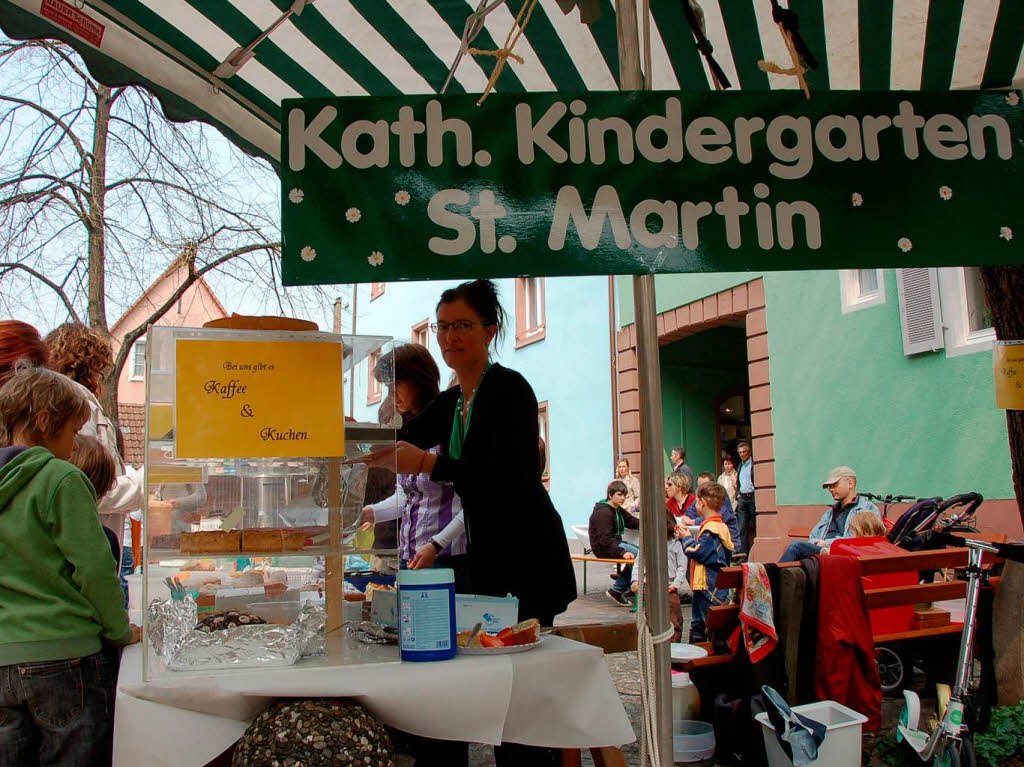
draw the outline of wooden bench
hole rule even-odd
[[[860,558],[862,575],[871,575],[967,567],[968,548],[949,548],[941,550],[910,552],[902,554],[865,556]],[[716,653],[715,646],[721,647],[719,640],[728,639],[738,625],[740,609],[737,596],[737,604],[710,607],[706,621],[709,642],[699,644],[710,654],[702,658],[673,663],[673,667],[699,677],[716,668],[734,662],[736,653]],[[967,581],[954,581],[872,589],[865,590],[866,604],[869,609],[914,605],[920,603],[965,598]],[[961,635],[963,626],[960,622],[947,625],[872,636],[876,645],[889,645]],[[737,589],[742,588],[742,567],[726,567],[720,572],[717,584],[718,588]],[[982,565],[990,567],[1002,560],[985,552]],[[1001,577],[993,576],[989,578],[989,587],[997,588]],[[779,568],[800,567],[799,562],[779,563]]]
[[[630,559],[602,558],[589,555],[581,555],[573,554],[570,558],[574,561],[578,561],[583,563],[583,593],[586,594],[587,588],[587,563],[593,562],[600,563],[615,564],[617,573],[622,565],[633,565],[636,560]]]

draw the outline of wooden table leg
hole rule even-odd
[[[562,759],[561,763],[562,767],[582,767],[581,749],[568,748],[560,750]]]
[[[591,748],[590,752],[596,767],[628,767],[624,755],[618,747],[605,746],[607,747]]]

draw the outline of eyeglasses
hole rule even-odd
[[[457,320],[452,322],[440,322],[430,324],[430,330],[437,335],[443,335],[453,331],[457,333],[466,333],[476,326],[486,327],[493,323],[464,320]]]

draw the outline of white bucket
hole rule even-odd
[[[867,721],[867,717],[834,701],[823,701],[792,707],[793,711],[825,725],[827,729],[825,738],[819,747],[817,759],[809,764],[824,767],[859,767],[861,763],[861,737],[862,725]],[[766,749],[769,767],[793,767],[793,762],[786,755],[779,743],[767,713],[758,713],[755,718],[761,726]]]
[[[673,722],[673,761],[677,763],[682,762],[696,762],[711,758],[715,751],[715,738],[712,724],[694,720],[678,720]]]
[[[699,716],[700,710],[700,697],[696,687],[687,673],[673,673],[671,677],[672,685],[672,702],[673,720],[692,720]]]

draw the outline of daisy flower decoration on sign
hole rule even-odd
[[[1007,94],[1005,99],[1008,104],[1012,106],[1018,105],[1020,101],[1020,96],[1016,91],[1012,91]]]
[[[944,185],[939,188],[939,196],[944,200],[950,200],[954,194],[950,186]]]
[[[1008,242],[1013,239],[1013,233],[1011,228],[1006,226],[1000,227],[1000,232],[999,236],[1003,239]]]
[[[860,207],[863,202],[863,198],[860,193],[854,192],[851,197],[851,202],[854,207]]]
[[[310,262],[315,259],[317,254],[315,249],[310,246],[304,246],[300,252],[300,256],[303,261]]]
[[[345,216],[348,222],[353,223],[358,222],[361,218],[361,213],[359,209],[354,207],[351,207],[345,211]]]
[[[371,266],[376,267],[383,263],[384,258],[383,254],[379,251],[374,251],[368,256],[367,261]]]
[[[405,189],[397,191],[394,197],[395,201],[398,205],[404,206],[410,202],[411,196]]]
[[[295,204],[301,203],[304,198],[304,191],[298,188],[293,188],[288,192],[288,197],[291,202]]]
[[[900,250],[905,253],[910,251],[913,247],[912,243],[910,239],[906,237],[903,237],[898,240],[897,245]]]

